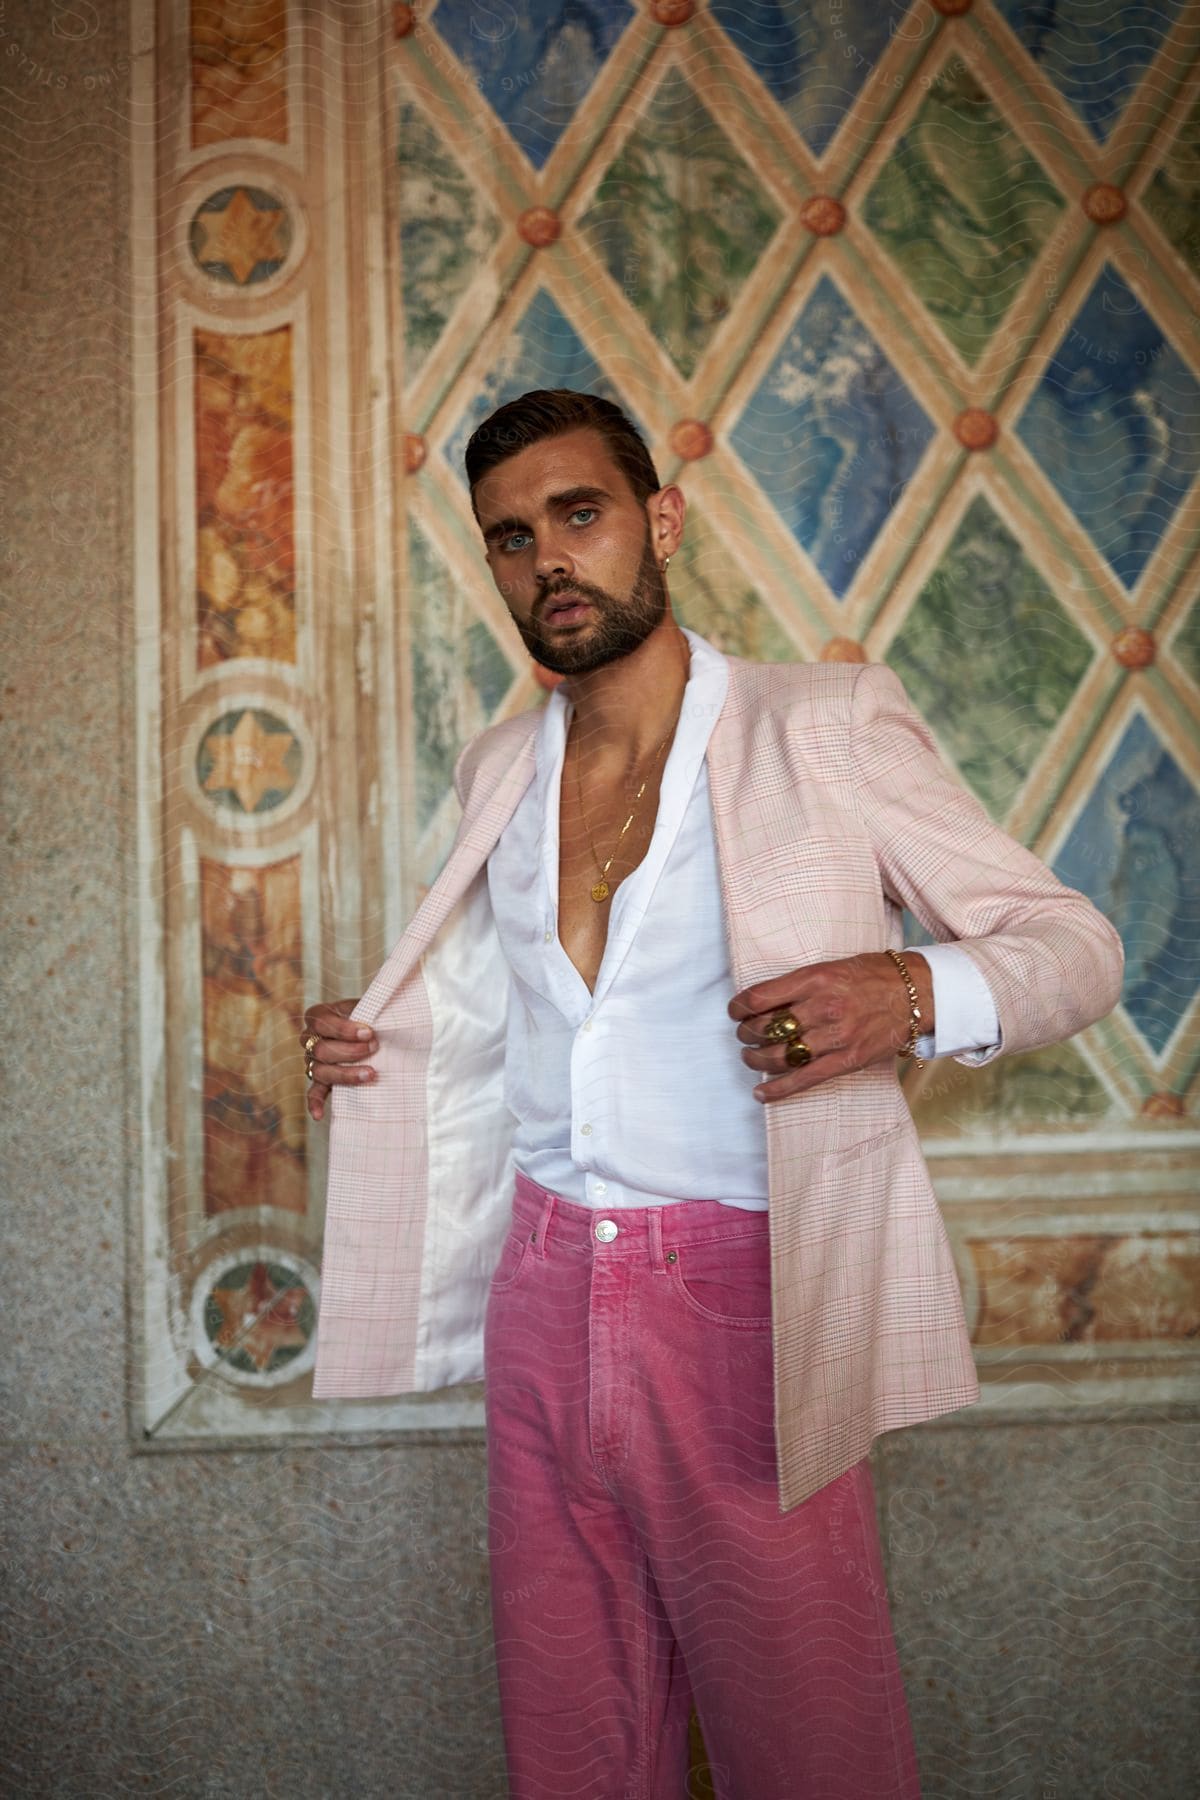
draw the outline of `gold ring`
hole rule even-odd
[[[312,1057],[320,1040],[316,1033],[310,1033],[303,1041],[303,1047],[305,1052],[308,1057]]]
[[[782,1041],[800,1032],[801,1028],[799,1023],[791,1012],[783,1012],[774,1016],[762,1034],[770,1041]]]
[[[790,1066],[804,1066],[813,1059],[813,1053],[802,1039],[794,1038],[787,1045],[785,1051],[785,1062]]]
[[[307,1079],[311,1082],[315,1079],[313,1057],[306,1058],[305,1069]]]

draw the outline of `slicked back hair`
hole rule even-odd
[[[598,432],[640,503],[662,486],[643,438],[619,406],[600,396],[568,389],[532,390],[498,408],[478,426],[466,445],[464,460],[474,511],[475,491],[480,481],[495,467],[535,443],[579,429],[591,428]]]

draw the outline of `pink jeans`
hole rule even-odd
[[[920,1800],[917,1767],[888,1605],[867,1459],[784,1515],[779,1512],[774,1437],[768,1216],[705,1200],[597,1214],[517,1176],[512,1226],[490,1288],[485,1327],[489,1558],[499,1688],[512,1800],[687,1800],[689,1714],[694,1701],[720,1800]]]

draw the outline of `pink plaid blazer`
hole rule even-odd
[[[1117,1004],[1124,966],[1120,938],[1103,914],[997,826],[946,766],[898,678],[886,665],[759,663],[729,655],[729,691],[708,743],[707,764],[735,991],[804,964],[902,945],[902,904],[940,941],[957,940],[990,982],[1006,1054],[1053,1044],[1083,1029]],[[539,710],[534,709],[482,731],[459,756],[454,781],[464,812],[446,864],[353,1015],[377,1029],[376,1082],[333,1090],[321,1313],[312,1395],[329,1399],[424,1392],[483,1379],[483,1322],[489,1282],[511,1219],[513,1117],[502,1101],[508,974],[488,900],[485,861],[534,773]],[[853,1072],[763,1108],[768,1151],[775,1411],[780,1512],[794,1507],[866,1455],[878,1434],[972,1404],[980,1394],[952,1253],[894,1062]]]

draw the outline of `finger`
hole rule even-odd
[[[776,1018],[781,1016],[780,1008],[770,1014],[759,1014],[745,1020],[739,1025],[735,1034],[740,1043],[757,1047],[775,1044],[782,1041],[770,1034],[768,1029]],[[812,1018],[811,1008],[806,1007],[801,1012],[798,1007],[783,1008],[782,1012],[791,1012],[796,1019],[800,1030],[789,1034],[794,1037],[798,1036],[810,1043],[810,1031],[819,1029],[815,1021],[811,1026],[806,1024],[806,1018]]]
[[[330,1091],[329,1086],[314,1081],[309,1086],[306,1097],[306,1107],[314,1121],[319,1122],[323,1117],[325,1101]]]
[[[832,1050],[802,1068],[788,1069],[786,1074],[767,1080],[752,1090],[754,1097],[762,1103],[772,1103],[806,1091],[837,1075],[852,1072],[861,1066],[849,1050]]]
[[[354,1084],[375,1079],[376,1071],[372,1066],[355,1063],[337,1063],[327,1062],[323,1057],[318,1056],[313,1059],[312,1077],[328,1086]]]
[[[324,1004],[307,1009],[304,1015],[305,1025],[304,1036],[311,1035],[349,1041],[363,1041],[375,1038],[373,1026],[345,1017],[332,1006]]]
[[[793,1073],[796,1066],[786,1062],[787,1041],[747,1046],[740,1053],[746,1066],[766,1074],[776,1076]],[[841,1034],[829,1027],[802,1031],[789,1042],[802,1042],[811,1050],[813,1060],[847,1048],[847,1042]]]
[[[353,1042],[349,1043],[328,1039],[319,1039],[318,1044],[311,1054],[315,1064],[341,1065],[347,1063],[357,1062],[376,1053],[379,1047],[378,1042],[373,1040],[361,1043]]]
[[[726,1010],[730,1017],[738,1021],[750,1020],[756,1015],[761,1015],[768,1020],[777,1013],[801,1004],[811,989],[810,971],[806,968],[800,968],[742,990],[731,999]]]

